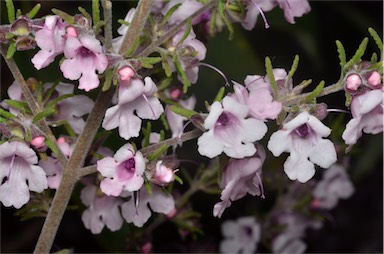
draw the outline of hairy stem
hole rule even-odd
[[[27,102],[29,107],[34,115],[35,115],[43,111],[40,106],[36,101],[17,65],[13,58],[9,59],[6,58],[7,52],[7,48],[3,43],[1,46],[1,54],[3,58],[7,64],[16,82],[17,82],[21,89],[24,97]],[[67,162],[66,158],[57,145],[56,139],[44,118],[38,122],[38,126],[44,133],[52,142],[58,152],[58,158],[60,163],[64,166]]]
[[[103,9],[105,26],[104,28],[105,42],[105,47],[108,53],[109,52],[113,52],[112,41],[112,35],[113,37],[112,30],[112,5],[111,1],[107,0],[103,0],[101,1]]]

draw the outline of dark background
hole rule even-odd
[[[264,75],[264,57],[270,56],[274,67],[289,69],[295,54],[300,54],[300,65],[293,79],[298,83],[302,80],[311,78],[316,85],[323,79],[329,85],[337,81],[340,73],[335,40],[339,40],[343,43],[348,57],[352,56],[364,37],[369,37],[368,27],[372,27],[381,35],[383,30],[383,1],[310,1],[312,10],[308,15],[296,19],[297,23],[293,26],[284,20],[283,12],[278,8],[265,14],[272,28],[266,30],[260,16],[256,28],[249,32],[236,25],[235,40],[227,41],[228,33],[226,29],[214,38],[208,38],[208,53],[205,62],[212,64],[224,72],[229,79],[242,83],[246,75],[251,74]],[[356,149],[360,151],[351,160],[350,173],[355,185],[356,192],[349,200],[342,200],[339,204],[329,215],[336,223],[326,221],[322,229],[317,231],[309,230],[306,238],[308,246],[306,252],[383,253],[383,165],[382,134],[374,136],[364,135]],[[154,239],[155,251],[164,252],[216,252],[217,245],[221,239],[220,230],[220,221],[212,216],[212,207],[219,197],[198,194],[193,197],[195,210],[201,212],[205,235],[193,241],[182,242],[172,225],[166,224],[156,230]],[[67,211],[62,222],[52,251],[73,247],[75,252],[110,252],[123,251],[125,232],[130,229],[126,224],[120,233],[112,233],[106,228],[101,235],[94,236],[84,228],[80,218],[81,213],[77,211]],[[1,207],[1,252],[31,252],[37,239],[43,220],[38,218],[19,223],[19,218],[14,215],[16,209]],[[216,92],[224,83],[222,77],[201,66],[199,81],[192,89],[202,101],[214,98]],[[25,77],[34,76],[44,80],[53,80],[60,74],[59,69],[53,64],[37,74],[29,60],[37,50],[24,53],[17,53],[16,58]],[[38,15],[47,15],[53,7],[65,10],[74,15],[76,6],[90,7],[90,2],[84,3],[72,1],[58,1],[54,2],[42,1],[43,8]],[[6,97],[6,89],[13,81],[2,58],[1,67],[1,99]],[[121,2],[114,2],[114,16],[123,19],[126,13],[135,3],[131,1]],[[321,100],[328,103],[333,108],[345,109],[343,93],[338,93]],[[19,1],[14,4],[23,10],[29,10],[37,1]],[[371,38],[365,59],[369,60],[372,53],[379,51]],[[239,207],[246,202],[260,202],[250,197],[238,202]],[[1,15],[2,24],[7,23],[3,1]],[[231,217],[235,212],[230,212],[223,216],[223,221]],[[230,208],[236,210],[237,202]],[[201,104],[197,110],[204,110]],[[349,121],[349,116],[345,116],[345,121]],[[331,115],[328,120],[335,119]],[[196,160],[202,159],[194,155]]]

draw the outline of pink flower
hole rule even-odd
[[[289,152],[290,155],[284,164],[284,172],[288,175],[289,179],[294,180],[304,183],[313,177],[315,173],[314,163],[324,168],[327,168],[337,161],[337,157],[335,148],[332,142],[322,138],[329,136],[331,131],[329,128],[322,124],[320,120],[306,112],[302,112],[292,120],[283,125],[283,128],[272,134],[272,135],[268,143],[268,148],[276,157],[285,152]]]
[[[135,200],[132,195],[129,201],[125,202],[122,206],[122,214],[124,218],[128,223],[133,223],[136,227],[141,227],[147,222],[151,215],[151,211],[164,214],[170,213],[175,207],[175,203],[173,198],[171,195],[167,194],[158,187],[152,185],[152,195],[148,194],[146,189],[144,188],[138,192],[138,198],[137,196],[138,204],[136,208]],[[150,206],[151,210],[150,210],[148,206]]]
[[[119,207],[122,203],[122,200],[118,198],[104,195],[100,196],[97,195],[97,187],[93,185],[87,185],[81,192],[81,200],[88,208],[83,212],[82,216],[82,220],[86,228],[91,230],[93,234],[100,234],[105,225],[112,231],[116,231],[120,229],[123,224],[123,220],[120,211]]]
[[[29,146],[22,142],[16,141],[7,142],[0,144],[0,200],[5,207],[13,206],[18,209],[28,202],[30,198],[30,191],[41,192],[48,187],[46,175],[44,171],[40,166],[36,166],[38,159],[34,151]]]
[[[283,9],[285,18],[289,23],[294,24],[295,22],[294,18],[296,17],[300,17],[307,13],[311,10],[308,0],[276,0],[279,5],[280,8]]]
[[[117,37],[112,40],[112,45],[115,52],[118,52],[120,48],[126,33],[128,32],[129,26],[123,25],[121,25],[117,30],[117,31],[120,36]],[[131,23],[133,18],[135,14],[136,9],[134,8],[133,8],[129,10],[125,18],[124,19],[125,22]]]
[[[144,182],[143,175],[145,168],[145,162],[143,157],[141,153],[139,152],[134,153],[134,149],[130,144],[126,144],[119,149],[115,154],[113,158],[111,157],[106,157],[102,159],[97,162],[97,170],[106,178],[101,182],[100,187],[103,192],[109,196],[119,196],[123,190],[131,191],[136,191],[140,189]]]
[[[63,73],[64,77],[71,80],[75,80],[79,79],[79,89],[89,91],[99,86],[99,80],[96,71],[101,74],[107,68],[108,64],[107,57],[103,54],[103,49],[98,40],[95,37],[85,34],[78,37],[69,37],[65,43],[64,54],[67,59],[61,64],[60,68]]]
[[[183,134],[184,130],[184,122],[189,119],[173,112],[170,108],[171,107],[166,107],[165,111],[165,115],[167,119],[170,128],[172,132],[172,137],[179,137]],[[183,107],[187,109],[193,110],[195,106],[196,102],[196,97],[192,96],[187,99],[183,100],[179,100],[178,103]]]
[[[269,0],[245,0],[244,3],[246,7],[246,12],[245,16],[241,22],[242,27],[247,30],[251,30],[255,27],[258,15],[260,14],[260,9],[264,12],[272,10],[276,5],[275,1]],[[265,27],[268,27],[267,23]]]
[[[321,208],[330,209],[334,208],[337,204],[339,198],[345,199],[350,197],[354,193],[354,188],[351,182],[345,169],[341,165],[334,164],[327,170],[325,172],[321,181],[317,183],[316,187],[313,191],[314,200],[316,204],[315,208]]]
[[[383,91],[379,89],[368,91],[360,95],[354,96],[350,106],[353,118],[348,123],[345,130],[342,135],[343,140],[344,139],[345,143],[351,146],[356,144],[357,140],[361,137],[363,132],[369,134],[377,134],[383,131]]]
[[[262,186],[261,177],[262,165],[266,157],[265,152],[262,146],[258,144],[256,156],[242,159],[231,159],[225,168],[223,172],[222,182],[219,187],[224,188],[219,199],[223,200],[214,206],[214,210],[213,214],[217,217],[221,217],[225,209],[229,207],[232,201],[238,200],[244,197],[248,193],[254,196],[257,195],[264,195]]]
[[[161,12],[164,15],[174,6],[177,4],[181,4],[167,21],[170,25],[173,25],[179,23],[185,19],[186,17],[190,16],[195,12],[202,7],[203,7],[203,4],[196,0],[170,0],[164,7]],[[203,15],[194,18],[192,22],[193,26],[201,21]]]
[[[61,54],[64,50],[64,46],[66,41],[65,34],[66,33],[65,28],[67,24],[61,20],[60,16],[47,16],[45,19],[45,23],[43,28],[36,32],[35,37],[36,43],[41,49],[32,59],[32,63],[34,64],[35,68],[39,70],[47,66],[52,63],[57,55]]]
[[[212,158],[223,152],[230,157],[238,159],[253,155],[256,151],[256,149],[253,143],[254,142],[261,139],[267,131],[267,128],[264,122],[253,118],[245,119],[249,112],[247,107],[237,102],[228,96],[226,96],[222,103],[218,102],[214,102],[211,107],[210,113],[204,122],[204,126],[208,131],[203,134],[198,140],[198,150],[200,154]]]
[[[109,130],[119,127],[119,133],[121,137],[127,140],[133,137],[138,137],[141,126],[141,118],[154,120],[159,118],[164,111],[163,107],[158,99],[154,95],[158,89],[150,77],[144,78],[145,84],[141,79],[133,78],[127,83],[120,84],[118,92],[118,104],[108,109],[107,111],[102,125],[104,129]],[[136,112],[137,116],[133,113]]]
[[[220,253],[256,253],[257,245],[261,238],[261,227],[257,220],[253,217],[242,217],[234,221],[226,221],[221,225],[222,233],[225,239],[220,243]]]

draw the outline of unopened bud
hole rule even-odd
[[[145,254],[151,253],[152,247],[151,241],[150,243],[149,241],[145,243],[141,246],[141,252]]]
[[[318,199],[313,199],[311,203],[311,208],[317,209],[321,207],[321,201]]]
[[[158,161],[156,165],[156,167],[152,176],[152,181],[157,184],[163,186],[168,184],[174,181],[174,172],[172,169],[165,166],[162,161]]]
[[[362,80],[359,75],[354,73],[349,75],[346,80],[346,90],[349,92],[356,92],[361,85],[362,84]]]
[[[182,93],[182,91],[180,87],[176,87],[171,90],[169,96],[170,94],[171,99],[176,100],[178,100],[180,97]]]
[[[166,215],[167,217],[167,218],[171,219],[172,218],[176,215],[177,211],[177,210],[178,209],[174,208]]]
[[[77,37],[78,35],[76,28],[72,26],[68,26],[66,29],[66,34],[67,38],[73,37]]]
[[[118,72],[120,76],[120,80],[125,81],[129,81],[135,74],[134,70],[130,67],[129,66],[125,66],[121,68],[118,71]]]
[[[20,18],[13,22],[12,26],[11,24],[11,29],[10,29],[13,34],[17,36],[25,36],[29,35],[31,31],[29,23],[29,20],[25,17],[20,17]]]
[[[38,137],[33,138],[31,142],[31,146],[32,145],[37,149],[42,148],[44,145],[45,137],[41,136],[36,136]]]
[[[367,82],[370,88],[375,89],[376,89],[380,88],[381,84],[381,78],[380,74],[376,71],[374,71],[368,74]]]

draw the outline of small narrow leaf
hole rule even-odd
[[[181,5],[181,3],[179,3],[175,5],[170,8],[164,16],[163,20],[161,21],[160,26],[161,27],[167,22],[172,15]]]
[[[299,55],[295,55],[295,57],[290,70],[288,74],[289,77],[286,79],[288,79],[292,78],[297,69],[299,61]]]
[[[345,95],[346,99],[345,104],[346,107],[349,107],[351,103],[352,99],[352,95],[351,94],[346,92]]]
[[[340,65],[342,69],[343,69],[346,63],[346,55],[345,50],[342,44],[339,40],[336,40],[337,51],[338,51],[340,61]]]
[[[65,21],[69,24],[74,24],[74,20],[73,16],[72,16],[65,12],[54,8],[50,10],[55,14],[59,16]]]
[[[381,52],[382,55],[383,53],[383,42],[379,35],[377,33],[374,29],[370,27],[369,29],[368,27],[368,30],[370,34],[374,40]]]
[[[162,80],[158,83],[157,87],[159,91],[161,91],[167,88],[171,84],[172,80],[171,78],[166,78]]]
[[[378,58],[376,53],[373,53],[371,57],[370,63],[373,64],[377,63]]]
[[[164,130],[161,130],[160,133],[160,142],[164,141],[165,139],[165,134]]]
[[[8,17],[9,23],[12,23],[15,19],[15,9],[13,3],[13,1],[11,0],[5,0],[6,4],[7,11],[8,13]]]
[[[107,91],[111,87],[113,75],[114,72],[113,69],[108,69],[110,70],[107,70],[104,83],[103,84],[102,90],[103,92]]]
[[[124,56],[127,58],[131,56],[136,50],[140,44],[140,36],[136,36],[134,40],[134,42],[132,46],[125,52]]]
[[[369,40],[368,39],[367,37],[363,39],[363,40],[359,46],[359,47],[354,55],[345,65],[343,69],[346,72],[355,64],[359,61],[364,54],[366,48]]]
[[[2,109],[1,107],[0,109],[0,115],[8,119],[11,119],[17,117],[11,113],[7,111]]]
[[[165,73],[168,78],[171,77],[172,74],[169,63],[168,62],[167,58],[165,54],[161,53],[162,61],[162,67],[165,72]]]
[[[66,121],[64,121],[63,125],[67,132],[70,137],[76,137],[76,135],[73,129],[70,124]]]
[[[15,53],[17,48],[16,49],[16,44],[15,42],[11,42],[9,45],[7,52],[6,58],[9,59],[11,59]]]
[[[178,176],[174,174],[174,178],[176,182],[177,181],[180,185],[183,185],[183,180]]]
[[[63,95],[57,98],[51,102],[45,107],[49,108],[54,107],[56,104],[65,99],[70,98],[76,95],[74,94],[66,94],[64,95]]]
[[[218,94],[216,96],[214,101],[218,101],[219,102],[223,99],[225,91],[225,87],[221,87],[219,90]]]
[[[60,80],[56,80],[53,84],[48,90],[45,95],[45,97],[43,105],[44,105],[48,102],[52,95],[52,94],[55,90],[55,89],[60,82]]]
[[[275,99],[276,97],[276,96],[278,89],[277,82],[276,84],[275,78],[273,73],[273,69],[271,61],[269,57],[266,57],[265,60],[265,65],[267,76],[268,78],[273,91],[274,97]]]
[[[225,11],[225,9],[224,5],[223,0],[218,0],[218,7],[220,16],[223,16]]]
[[[151,124],[148,120],[147,125],[147,127],[145,128],[143,128],[144,140],[144,142],[143,147],[147,147],[150,143],[150,138],[151,128]]]
[[[156,150],[149,156],[148,155],[148,160],[151,161],[153,161],[160,157],[163,153],[167,151],[169,146],[165,144],[164,144]]]
[[[166,118],[164,114],[162,114],[160,118],[163,125],[166,130],[169,130],[170,129]]]
[[[173,61],[177,70],[177,71],[181,77],[184,85],[183,88],[183,92],[186,93],[187,93],[188,89],[191,85],[191,84],[180,62],[177,56],[177,54],[174,54],[173,59]]]
[[[48,138],[46,138],[44,142],[48,147],[50,149],[51,149],[54,154],[58,155],[59,153],[59,152],[56,145],[55,145],[53,141]]]
[[[97,25],[100,20],[100,11],[99,0],[92,0],[92,9],[93,23]]]
[[[7,99],[3,101],[9,105],[9,106],[19,109],[26,109],[28,106],[29,105],[25,102],[24,102],[13,100],[12,100]]]
[[[49,108],[39,113],[34,116],[32,122],[35,123],[36,123],[46,117],[54,113],[55,113],[55,109],[51,108]]]
[[[192,26],[192,20],[190,17],[188,20],[187,27],[182,37],[178,43],[177,42],[177,46],[183,43],[183,41],[187,38],[190,33]]]
[[[224,21],[225,25],[226,25],[229,32],[229,38],[227,39],[232,40],[234,37],[234,28],[231,21],[223,14],[221,17]]]
[[[173,112],[177,114],[185,117],[189,119],[193,116],[198,114],[198,112],[184,108],[173,105],[171,105],[170,108]]]
[[[324,81],[321,81],[317,87],[307,96],[306,95],[305,101],[310,102],[317,98],[319,94],[320,94],[324,87],[325,83]]]
[[[82,7],[78,7],[79,12],[88,20],[92,20],[91,15]]]
[[[31,19],[35,17],[36,13],[37,14],[41,7],[41,4],[39,4],[41,3],[37,4],[33,7],[31,11],[26,14],[26,16],[27,16]]]
[[[145,181],[144,185],[147,192],[151,197],[152,194],[152,188],[149,182],[150,181]]]
[[[210,18],[209,28],[210,36],[213,37],[215,33],[216,29],[216,14],[217,12],[215,8],[214,10],[212,10]]]

